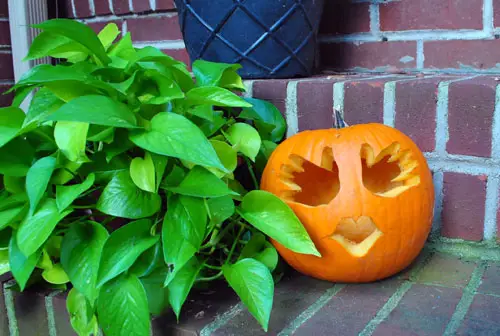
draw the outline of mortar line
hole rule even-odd
[[[254,97],[253,96],[253,86],[255,81],[253,80],[246,80],[243,82],[246,90],[247,91],[243,93],[243,97],[250,98]]]
[[[216,317],[214,321],[204,327],[200,332],[200,336],[210,336],[214,332],[225,325],[233,318],[241,312],[242,312],[244,307],[242,301],[221,315]]]
[[[3,287],[4,299],[6,308],[9,327],[9,332],[10,336],[19,336],[19,332],[15,309],[14,301],[12,291],[8,288],[16,283],[12,280],[5,283]]]
[[[460,257],[465,257],[473,259],[478,259],[486,261],[500,261],[500,250],[498,249],[498,245],[489,243],[489,246],[475,243],[476,244],[472,244],[465,242],[447,242],[441,238],[436,241],[431,241],[427,243],[427,247],[437,252],[445,253],[453,255]]]
[[[412,282],[406,280],[396,291],[389,299],[385,304],[378,312],[376,316],[371,320],[359,334],[359,336],[368,336],[372,335],[375,330],[390,314],[397,306],[403,297],[408,291],[412,286]]]
[[[156,0],[149,0],[151,10],[154,11],[156,10]]]
[[[433,178],[434,189],[435,195],[435,199],[433,213],[432,233],[438,233],[441,228],[441,219],[443,207],[443,197],[444,193],[443,176],[444,176],[443,172],[435,172]]]
[[[491,135],[492,133],[492,157],[500,160],[500,85],[497,85],[496,90],[495,104],[495,108],[493,117],[492,130]]]
[[[373,35],[378,36],[380,35],[380,11],[379,4],[377,3],[372,3],[369,5],[370,23],[370,30]]]
[[[429,40],[433,41],[444,40],[467,40],[490,39],[493,37],[483,30],[465,29],[458,29],[456,30],[418,30],[396,31],[384,31],[383,34],[389,41],[408,41]],[[322,36],[319,39],[320,43],[327,43],[362,42],[380,42],[380,37],[369,32],[367,33],[356,33],[339,36],[334,35]]]
[[[160,49],[171,49],[175,50],[184,49],[185,45],[183,40],[173,40],[171,41],[166,41],[144,42],[135,42],[134,41],[133,46],[137,48],[143,48],[148,46],[152,46],[157,48]],[[126,22],[128,21],[124,21],[124,25]]]
[[[129,11],[132,13],[136,12],[134,10],[133,0],[128,0],[129,6]]]
[[[493,0],[484,0],[483,7],[483,31],[491,36],[493,36],[494,30],[494,15],[493,4]]]
[[[127,34],[128,30],[128,21],[126,20],[124,20],[122,24],[122,30],[121,28],[122,33],[122,37],[123,37]]]
[[[76,8],[75,4],[75,0],[71,0],[71,7],[74,19],[75,18],[77,18]]]
[[[291,335],[302,325],[313,316],[331,300],[335,296],[347,285],[344,284],[335,284],[333,287],[325,291],[325,292],[321,297],[287,325],[283,330],[278,333],[278,336],[286,336]]]
[[[115,15],[113,3],[113,0],[108,0],[108,3],[109,9],[113,15]]]
[[[484,239],[489,240],[495,238],[497,229],[497,217],[499,197],[500,179],[496,176],[490,176],[487,181],[486,194],[485,210],[484,225]]]
[[[46,296],[45,297],[45,305],[47,317],[48,326],[49,332],[49,336],[57,336],[57,332],[56,325],[54,310],[53,303],[53,297],[61,293],[61,291],[55,291]]]
[[[482,277],[486,269],[486,263],[482,262],[474,270],[469,281],[468,285],[464,288],[462,296],[460,300],[455,309],[455,311],[451,318],[443,335],[446,336],[451,336],[455,335],[462,323],[472,303],[477,290],[481,283]]]
[[[297,112],[298,108],[297,103],[297,89],[298,81],[290,81],[287,85],[287,94],[285,104],[286,105],[285,112],[287,125],[287,138],[288,138],[299,132],[298,121],[298,116]]]
[[[95,10],[95,4],[94,0],[88,0],[89,4],[89,8],[90,10],[91,16],[95,16],[96,15]]]
[[[424,41],[422,40],[418,40],[416,46],[417,49],[416,54],[416,65],[417,69],[423,69],[425,65],[424,43]]]

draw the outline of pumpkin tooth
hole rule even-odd
[[[391,182],[398,182],[403,181],[409,178],[414,170],[418,165],[419,164],[415,161],[410,161],[404,168],[404,169],[398,176],[391,180]]]
[[[302,191],[302,188],[298,185],[292,181],[283,181],[283,185],[284,184],[291,190],[299,192]]]

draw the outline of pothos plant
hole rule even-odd
[[[0,192],[0,274],[11,271],[20,290],[42,280],[56,288],[70,289],[67,303],[72,325],[79,335],[96,334],[100,327],[106,335],[149,335],[151,314],[156,315],[170,307],[177,316],[192,288],[212,280],[225,279],[263,328],[267,329],[273,298],[273,275],[279,256],[264,234],[298,253],[319,255],[303,226],[288,206],[272,194],[258,190],[258,177],[269,155],[284,135],[285,123],[278,110],[270,103],[256,99],[243,98],[232,91],[244,92],[244,85],[237,72],[239,65],[196,61],[193,65],[194,79],[184,64],[151,47],[134,48],[129,33],[118,41],[119,32],[115,24],[108,25],[97,35],[86,25],[72,20],[56,19],[36,25],[43,32],[34,39],[27,60],[50,56],[59,60],[57,65],[37,65],[12,88],[16,93],[12,107],[0,109],[0,172],[3,183]],[[19,107],[30,93],[32,98],[26,112]]]

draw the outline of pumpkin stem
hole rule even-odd
[[[345,121],[342,116],[339,110],[338,110],[334,108],[335,117],[334,119],[334,123],[333,127],[336,129],[341,129],[349,126]]]

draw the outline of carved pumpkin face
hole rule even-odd
[[[408,266],[420,252],[430,231],[433,215],[434,193],[431,173],[423,155],[412,141],[398,130],[379,124],[367,124],[338,129],[305,131],[288,139],[278,146],[271,156],[263,174],[261,188],[271,192],[287,202],[302,222],[321,254],[322,258],[292,252],[273,240],[273,243],[287,262],[296,269],[306,274],[326,280],[345,282],[364,282],[378,280],[394,274]]]

